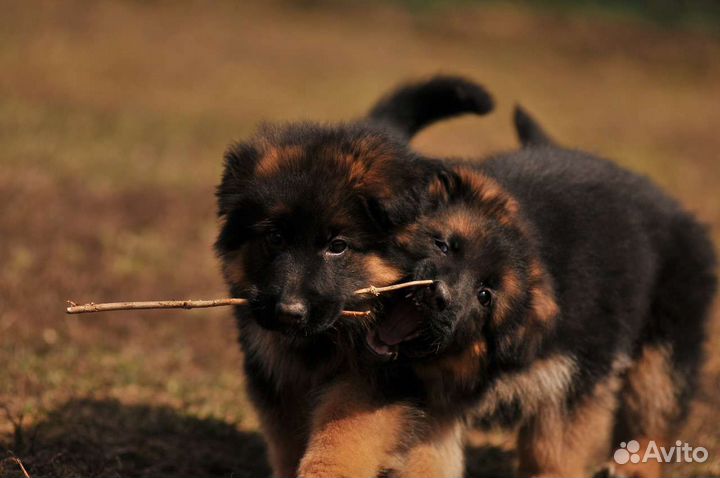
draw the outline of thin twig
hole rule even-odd
[[[240,298],[229,298],[225,299],[205,300],[177,300],[155,301],[127,302],[103,303],[92,303],[78,305],[68,300],[67,313],[72,314],[94,312],[125,310],[154,309],[167,309],[180,308],[184,309],[201,308],[234,305],[245,305],[248,300]]]
[[[74,314],[109,311],[151,309],[169,309],[178,308],[185,309],[202,308],[235,305],[247,305],[247,299],[237,298],[226,298],[211,300],[173,300],[136,302],[92,303],[79,305],[69,300],[66,310],[67,314]],[[372,286],[354,291],[356,295],[372,294],[377,296],[383,293],[410,287],[426,286],[432,284],[433,280],[419,280],[379,288]],[[343,311],[341,315],[356,317],[368,316],[370,311]]]
[[[387,292],[398,290],[405,288],[431,285],[435,281],[431,280],[418,280],[416,281],[406,282],[378,288],[373,286],[366,288],[357,290],[353,293],[360,295],[365,294],[369,294],[378,295],[382,293]]]
[[[14,456],[12,458],[18,465],[22,471],[25,477],[26,478],[31,478],[31,477],[24,466],[20,459]]]

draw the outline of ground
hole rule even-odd
[[[521,101],[561,142],[602,154],[651,177],[678,197],[720,236],[720,133],[720,38],[699,30],[675,30],[634,19],[461,2],[437,8],[408,8],[402,4],[302,2],[298,4],[231,2],[3,2],[0,18],[0,418],[0,475],[21,476],[18,458],[32,476],[133,476],[208,475],[256,476],[268,473],[256,421],[245,395],[234,325],[228,309],[111,313],[66,317],[63,302],[223,297],[225,292],[211,247],[217,227],[213,193],[220,174],[222,152],[230,142],[248,136],[259,121],[304,119],[333,120],[362,116],[374,99],[399,81],[440,72],[465,74],[485,84],[497,97],[498,111],[485,118],[464,118],[439,125],[420,135],[413,145],[424,153],[472,157],[517,147],[509,122],[513,104]],[[692,411],[678,438],[711,451],[706,464],[673,464],[672,474],[720,476],[720,317],[716,308],[708,334],[708,360]],[[507,474],[514,462],[511,434],[494,433],[488,445],[473,436],[469,448],[469,476]]]

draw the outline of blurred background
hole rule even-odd
[[[476,2],[466,1],[320,2],[4,1],[0,2],[0,475],[21,476],[18,457],[32,476],[256,476],[268,473],[256,420],[245,399],[235,328],[228,309],[111,313],[66,317],[65,302],[221,297],[226,295],[211,245],[217,228],[213,193],[220,176],[222,152],[230,142],[249,136],[259,121],[310,119],[330,121],[359,117],[382,94],[401,81],[442,73],[463,74],[482,83],[496,96],[498,109],[488,117],[465,117],[432,127],[413,142],[423,153],[475,157],[518,147],[509,121],[514,103],[522,103],[561,143],[595,152],[649,176],[679,198],[720,236],[720,3],[715,1],[578,1]],[[716,311],[710,330],[709,359],[691,416],[677,438],[709,449],[709,462],[673,465],[670,472],[681,475],[720,475],[720,318]],[[512,434],[497,432],[470,440],[468,475],[508,474],[514,462]]]

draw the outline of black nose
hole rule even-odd
[[[433,285],[433,298],[434,304],[437,310],[441,311],[447,308],[450,302],[451,298],[450,291],[446,284],[442,281],[436,281]]]
[[[281,302],[276,305],[276,315],[280,323],[287,325],[295,325],[304,321],[307,311],[306,305],[299,301],[288,301],[286,302]]]

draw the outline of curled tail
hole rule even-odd
[[[541,146],[545,146],[556,145],[552,139],[532,116],[520,106],[516,105],[514,113],[514,124],[518,138],[523,148]]]
[[[437,121],[467,113],[483,115],[492,111],[494,107],[493,99],[483,87],[466,79],[456,76],[437,76],[428,80],[404,85],[392,91],[379,100],[370,111],[367,116],[370,120],[380,122],[390,126],[404,135],[408,139],[413,137],[420,130]]]

